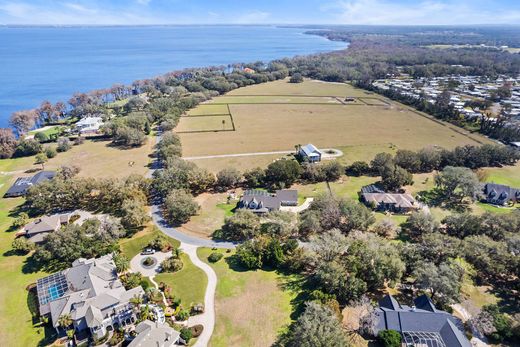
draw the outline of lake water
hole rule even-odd
[[[0,28],[0,127],[7,126],[9,116],[13,111],[38,107],[43,100],[58,101],[67,101],[74,92],[109,87],[115,83],[130,83],[135,80],[152,77],[177,69],[215,65],[225,65],[240,62],[268,61],[273,59],[334,50],[346,48],[346,43],[333,42],[321,37],[303,34],[303,29],[262,26],[158,26],[154,27],[70,27],[56,28],[44,27]]]

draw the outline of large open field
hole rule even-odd
[[[224,253],[225,257],[216,263],[210,263],[206,260],[212,250],[205,248],[200,248],[197,252],[200,259],[210,264],[217,274],[218,280],[216,292],[216,326],[208,346],[214,347],[235,346],[249,346],[253,347],[270,346],[275,342],[279,333],[291,323],[291,314],[293,310],[292,302],[297,293],[284,288],[284,284],[291,281],[291,277],[285,276],[273,271],[260,270],[252,271],[245,271],[235,264],[232,257],[233,253]]]
[[[314,143],[318,148],[344,148],[355,154],[356,160],[370,160],[376,152],[383,150],[393,151],[397,148],[416,149],[431,145],[453,148],[458,145],[486,143],[490,141],[476,134],[471,134],[452,125],[438,121],[402,105],[345,84],[308,81],[298,84],[292,84],[285,81],[276,81],[238,89],[201,105],[182,118],[177,129],[182,132],[191,131],[195,132],[180,134],[183,145],[183,153],[185,157],[264,152],[292,150],[296,144]],[[224,115],[229,113],[232,117],[236,131],[196,132],[207,127],[228,130],[220,118],[210,125],[204,124],[188,115]],[[274,154],[267,160],[253,159],[246,169],[271,161]],[[215,163],[204,163],[213,159],[197,159],[197,163],[211,169],[215,167]],[[219,158],[218,162],[230,164],[228,158]],[[342,161],[349,162],[349,158],[342,158]],[[344,101],[347,95],[352,101]]]

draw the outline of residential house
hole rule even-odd
[[[297,190],[286,190],[277,190],[274,194],[260,190],[247,190],[240,199],[237,206],[240,209],[247,209],[255,213],[263,214],[272,211],[280,210],[280,206],[296,206],[298,203],[298,194]]]
[[[520,189],[510,187],[506,185],[497,184],[493,183],[487,183],[484,187],[484,194],[485,196],[484,201],[490,204],[498,205],[502,205],[502,206],[520,201]]]
[[[43,243],[46,237],[51,233],[56,231],[60,229],[62,225],[70,223],[69,222],[71,214],[56,214],[49,216],[44,216],[36,219],[25,226],[21,232],[16,235],[19,236],[24,236],[30,241],[36,244]]]
[[[22,177],[18,178],[12,186],[8,190],[3,197],[16,197],[25,195],[28,192],[29,188],[40,183],[44,181],[49,180],[55,177],[56,173],[52,171],[41,171],[31,177]]]
[[[146,347],[150,346],[159,347],[171,347],[180,343],[180,333],[171,327],[166,323],[153,322],[149,320],[146,320],[141,322],[136,326],[135,331],[137,335],[127,347]]]
[[[80,258],[73,262],[72,267],[37,280],[37,292],[39,304],[39,311],[42,316],[49,316],[53,326],[58,330],[59,326],[59,318],[64,315],[70,315],[73,321],[73,327],[78,333],[87,332],[98,339],[106,335],[106,331],[134,323],[136,319],[133,306],[130,301],[133,297],[145,295],[141,286],[132,289],[126,290],[117,275],[116,267],[112,259],[112,255],[107,255],[96,259],[86,259]]]
[[[362,188],[360,195],[362,201],[368,206],[380,211],[386,211],[400,213],[406,213],[418,209],[419,206],[415,199],[409,194],[403,193],[387,193],[375,185],[370,185]]]
[[[76,129],[78,130],[80,134],[93,134],[97,133],[100,128],[103,124],[103,121],[101,117],[96,117],[88,116],[86,117],[81,119],[77,122],[75,124]]]
[[[399,304],[396,299],[390,295],[386,295],[379,303],[379,307],[375,309],[376,321],[375,334],[383,330],[395,330],[402,334],[403,341],[403,345],[421,347],[425,346],[436,347],[470,347],[471,345],[464,333],[462,322],[450,314],[444,311],[436,309],[429,297],[425,295],[420,296],[414,300],[414,306],[411,307]]]
[[[303,159],[301,160],[306,161],[312,163],[316,162],[320,162],[322,158],[322,152],[316,147],[312,144],[306,144],[308,145],[298,147],[298,155]]]

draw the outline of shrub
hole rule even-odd
[[[185,327],[180,330],[180,336],[187,344],[192,337],[193,337],[193,334],[191,330],[192,329],[186,328]]]
[[[57,142],[57,151],[60,152],[65,152],[69,150],[72,146],[70,140],[67,138],[59,138]]]
[[[74,141],[74,145],[80,145],[84,143],[85,139],[84,137],[80,135],[80,136],[77,137]]]
[[[15,252],[22,254],[26,254],[35,248],[35,247],[34,243],[28,240],[24,237],[19,237],[14,240],[12,244],[12,247]]]
[[[382,330],[378,333],[378,337],[382,344],[386,347],[401,347],[401,342],[402,338],[399,332],[398,332],[394,330]]]
[[[188,310],[183,309],[179,311],[176,316],[176,320],[181,321],[185,321],[189,318],[190,314]]]
[[[361,161],[356,161],[346,168],[346,171],[347,175],[358,177],[364,175],[371,173],[371,169],[369,164],[365,162]]]
[[[294,73],[290,78],[289,82],[292,83],[302,83],[304,81],[303,76],[299,73]]]
[[[214,263],[218,262],[219,260],[223,258],[223,254],[218,252],[212,252],[208,257],[208,261]]]
[[[42,145],[37,141],[33,139],[29,139],[25,140],[25,139],[19,142],[16,148],[14,155],[16,157],[29,156],[34,155],[42,151]]]
[[[22,211],[14,221],[13,220],[12,227],[17,228],[19,228],[27,224],[29,220],[29,217],[27,213],[23,212]]]
[[[165,252],[169,251],[172,247],[171,243],[170,243],[166,237],[162,235],[159,235],[153,239],[149,242],[148,247],[157,250],[164,252]]]
[[[143,262],[143,265],[148,266],[152,265],[154,263],[154,259],[150,257],[146,257]]]
[[[34,136],[34,137],[38,142],[43,143],[49,141],[49,137],[46,133],[42,132],[37,132]]]
[[[196,338],[196,337],[200,336],[203,331],[203,325],[199,324],[198,324],[188,328],[190,329],[192,333],[192,337]]]
[[[183,268],[183,264],[182,260],[174,257],[170,257],[162,262],[161,265],[163,273],[164,272],[176,272],[182,269]]]
[[[44,154],[49,158],[53,158],[57,155],[57,151],[55,147],[54,146],[50,146],[46,148]]]

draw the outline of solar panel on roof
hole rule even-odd
[[[52,301],[56,300],[60,298],[67,292],[68,288],[66,277],[60,272],[59,272],[38,280],[37,283],[37,287],[38,297],[40,305],[44,305]]]

